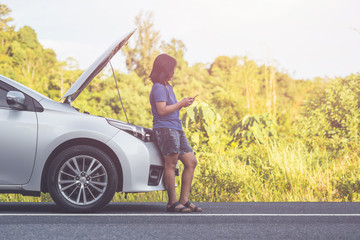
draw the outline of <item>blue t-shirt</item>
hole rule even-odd
[[[165,85],[159,83],[155,83],[154,85],[153,83],[152,89],[150,95],[150,102],[152,111],[153,119],[153,129],[162,128],[171,128],[176,129],[182,131],[183,129],[182,128],[181,121],[179,118],[179,110],[177,110],[169,114],[162,116],[159,115],[157,111],[155,103],[158,102],[166,102],[166,105],[171,105],[177,103],[177,100],[174,93],[172,88],[170,85],[164,86]]]

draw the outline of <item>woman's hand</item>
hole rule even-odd
[[[188,97],[189,98],[185,98],[180,101],[181,107],[187,107],[191,105],[194,101],[194,98]]]

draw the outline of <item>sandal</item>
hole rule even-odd
[[[166,211],[169,212],[173,212],[186,213],[190,213],[192,210],[188,207],[184,207],[186,206],[179,208],[181,207],[177,208],[175,208],[179,205],[181,205],[181,203],[179,202],[177,202],[175,203],[169,207],[166,208]]]
[[[202,212],[202,209],[194,205],[192,202],[188,201],[188,202],[184,204],[185,207],[190,208],[192,212]]]

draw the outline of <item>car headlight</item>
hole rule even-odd
[[[128,133],[141,140],[145,142],[151,142],[152,140],[152,130],[138,126],[130,124],[125,123],[117,120],[110,119],[106,119],[109,124]]]

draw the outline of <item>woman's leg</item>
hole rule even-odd
[[[193,203],[189,202],[189,196],[195,168],[197,164],[197,161],[193,153],[194,152],[190,152],[182,155],[180,155],[180,159],[183,163],[184,165],[184,170],[182,176],[182,183],[181,190],[180,203],[189,208],[194,212],[202,212],[201,208],[194,205]]]
[[[164,179],[165,185],[168,195],[169,200],[168,205],[171,205],[178,201],[177,200],[175,189],[175,170],[178,159],[178,154],[170,154],[172,155],[164,156],[165,160]]]
[[[180,201],[183,205],[184,204],[189,200],[189,195],[194,174],[194,171],[197,164],[197,161],[193,152],[191,152],[180,155],[180,159],[184,165],[184,169],[182,175],[181,193],[180,197]]]
[[[164,180],[166,187],[166,188],[168,195],[169,200],[167,205],[167,209],[171,209],[172,205],[173,205],[177,202],[177,198],[175,188],[175,170],[178,159],[178,154],[172,154],[168,156],[164,156],[165,160]],[[186,207],[185,208],[183,204],[177,204],[172,211],[177,212],[189,213],[191,210],[190,208]]]

